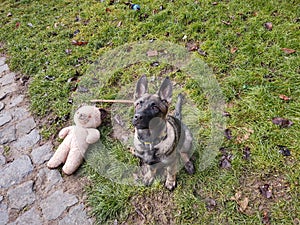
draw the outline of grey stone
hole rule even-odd
[[[0,74],[4,72],[9,70],[9,68],[7,64],[4,64],[0,66]]]
[[[0,128],[0,143],[1,145],[4,144],[11,142],[15,140],[16,140],[16,132],[15,125],[9,125],[11,126],[7,126],[3,128]]]
[[[0,85],[5,86],[5,85],[13,83],[15,80],[15,75],[17,75],[13,72],[12,72],[10,73],[9,73],[0,78]]]
[[[30,174],[33,170],[33,166],[30,159],[28,155],[23,155],[18,158],[12,162],[8,164],[2,169],[0,171],[0,188],[7,188],[12,186],[12,185],[20,183],[20,182],[26,175]]]
[[[6,58],[4,57],[0,57],[0,66],[4,65],[6,60]]]
[[[4,109],[5,105],[3,102],[0,102],[0,112]]]
[[[52,147],[53,147],[51,143],[49,142],[37,148],[33,149],[32,153],[31,151],[32,159],[33,163],[36,164],[41,164],[50,159],[53,154],[52,151]]]
[[[1,90],[0,91],[0,100],[4,99],[7,95],[7,92],[5,92]]]
[[[1,166],[5,165],[6,161],[6,160],[5,156],[1,155],[0,156],[0,166]]]
[[[40,206],[42,209],[43,214],[46,219],[49,220],[57,219],[66,209],[66,208],[75,204],[79,201],[78,200],[75,196],[71,194],[65,193],[64,194],[62,190],[58,190],[45,199],[41,201]]]
[[[19,216],[15,222],[8,224],[11,225],[39,225],[44,224],[42,218],[39,214],[39,211],[35,208],[34,207],[32,208],[21,215]]]
[[[34,117],[29,117],[19,122],[16,126],[17,131],[17,135],[20,136],[30,133],[30,131],[34,129],[36,126],[36,124],[33,118]]]
[[[11,209],[12,208],[20,210],[26,206],[32,204],[35,200],[35,195],[33,191],[33,181],[30,180],[20,185],[15,188],[11,189],[8,190],[8,196]]]
[[[0,100],[4,99],[7,95],[8,94],[13,92],[17,90],[17,85],[16,83],[12,83],[12,84],[4,86],[5,87],[1,87],[0,92]]]
[[[34,146],[40,139],[40,137],[39,133],[37,129],[33,129],[29,134],[18,137],[18,139],[12,145],[12,147],[16,149],[21,150],[27,149]]]
[[[0,204],[2,202],[3,198],[2,194],[0,197]]]
[[[91,220],[88,219],[85,209],[83,204],[78,204],[80,205],[73,206],[69,211],[68,215],[61,220],[58,224],[61,225],[68,225],[73,224],[88,225],[92,224]]]
[[[24,101],[25,96],[23,95],[19,95],[15,97],[11,100],[11,101],[9,105],[10,109],[12,107],[14,107],[18,105],[22,102]]]
[[[0,100],[2,100],[7,96],[7,92],[5,92],[1,90],[0,91]]]
[[[11,112],[14,116],[14,120],[16,120],[17,121],[22,120],[31,116],[31,115],[28,109],[24,107],[16,107],[12,110],[11,111]]]
[[[3,225],[7,224],[9,217],[9,215],[8,210],[6,205],[2,204],[0,204],[0,225]]]
[[[47,192],[51,190],[52,190],[53,186],[62,182],[63,180],[58,170],[51,170],[46,167],[46,168],[39,170],[38,177],[36,182],[36,186],[40,188],[38,189],[44,192],[43,193]]]
[[[2,112],[4,113],[0,113],[0,127],[9,122],[12,120],[12,115],[8,112]]]

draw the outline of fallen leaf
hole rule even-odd
[[[86,41],[80,41],[72,40],[72,45],[80,46],[88,44],[88,42]]]
[[[205,57],[207,56],[207,53],[204,51],[200,49],[199,48],[197,52],[201,55]]]
[[[242,195],[242,193],[243,192],[240,191],[236,192],[234,198],[233,196],[234,200],[236,200],[236,201],[240,199]]]
[[[229,151],[228,148],[224,147],[222,147],[218,150],[223,154],[221,155],[226,155],[228,152]]]
[[[160,63],[156,61],[150,64],[150,65],[154,67],[156,67],[160,65]]]
[[[277,117],[276,117],[272,119],[273,124],[275,124],[279,126],[281,128],[287,128],[293,125],[293,122],[285,118]]]
[[[262,223],[266,225],[270,225],[270,217],[268,212],[266,211],[264,211],[263,214]]]
[[[272,191],[269,189],[270,185],[269,184],[265,184],[259,187],[260,192],[264,197],[268,199],[272,197]]]
[[[152,14],[154,15],[158,13],[160,11],[158,9],[154,9],[153,11],[152,9]]]
[[[187,51],[195,51],[199,49],[199,43],[197,42],[189,42],[186,44],[186,48],[189,50]]]
[[[218,2],[213,2],[212,5],[218,5]]]
[[[233,195],[235,196],[231,196],[230,199],[230,200],[234,201],[238,201],[242,196],[242,192],[240,191],[238,191],[238,192]]]
[[[78,22],[82,19],[78,16],[76,16],[74,21],[77,22]]]
[[[105,12],[106,11],[107,12],[111,12],[112,10],[110,8],[106,8]]]
[[[245,160],[249,160],[250,158],[251,152],[250,151],[250,147],[246,146],[243,151],[244,158]]]
[[[239,206],[240,206],[239,210],[242,212],[243,212],[247,209],[249,201],[249,200],[246,196],[244,199],[238,202]]]
[[[229,140],[232,139],[232,134],[230,129],[228,128],[224,130],[226,131],[223,133],[225,133],[225,137]]]
[[[19,28],[20,24],[20,22],[16,22],[16,28]]]
[[[273,27],[273,26],[271,22],[268,22],[264,24],[264,26],[266,29],[271,31]]]
[[[287,54],[291,54],[296,52],[296,50],[287,48],[281,48],[281,50]]]
[[[55,79],[55,77],[46,75],[44,78],[51,81]]]
[[[284,156],[291,156],[291,153],[289,149],[285,146],[278,145],[280,146],[278,146],[279,148],[279,152]]]
[[[72,52],[72,50],[70,49],[66,49],[65,52],[66,54],[70,55]]]
[[[222,169],[227,169],[231,168],[231,161],[232,155],[230,154],[226,155],[224,155],[221,157],[220,166]]]
[[[291,100],[291,98],[285,95],[281,94],[280,93],[279,98],[285,101],[287,101]]]
[[[222,23],[227,25],[231,25],[232,24],[228,21],[226,21],[222,20]]]
[[[233,54],[239,49],[236,47],[232,47],[234,48],[231,48],[230,52],[232,53],[230,54]]]
[[[225,111],[222,113],[222,116],[227,117],[231,117],[231,114],[229,112]]]
[[[122,21],[119,21],[117,25],[117,27],[120,27],[122,25]]]
[[[254,133],[254,131],[250,128],[243,128],[246,132],[244,135],[240,136],[237,137],[237,142],[240,143],[241,143],[249,139],[250,135]]]
[[[214,209],[215,209],[216,205],[217,205],[215,200],[211,198],[206,198],[208,199],[205,199],[206,204],[206,208],[210,211]]]
[[[78,30],[76,30],[73,32],[73,36],[76,36],[79,32],[80,34],[80,30],[76,29]]]
[[[158,52],[155,50],[149,50],[147,53],[148,58],[149,57],[153,57],[158,55]]]

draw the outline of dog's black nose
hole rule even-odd
[[[142,120],[142,115],[138,114],[135,114],[133,120],[133,124],[136,125]]]
[[[138,121],[142,120],[142,115],[138,114],[135,114],[134,116],[134,120]]]

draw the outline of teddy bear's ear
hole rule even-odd
[[[99,108],[99,110],[101,114],[101,120],[104,120],[106,117],[108,113],[107,112],[105,109]]]

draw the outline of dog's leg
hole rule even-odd
[[[195,173],[195,169],[193,163],[191,162],[189,154],[186,152],[180,152],[180,156],[184,164],[185,169],[189,175],[191,175]]]
[[[150,186],[153,183],[155,176],[157,168],[155,166],[151,165],[146,165],[146,164],[144,165],[146,169],[146,173],[145,173],[143,181],[146,186]]]
[[[168,190],[173,191],[176,186],[176,179],[177,165],[175,162],[174,164],[169,166],[165,169],[167,169],[167,176],[165,184],[165,186]]]
[[[191,175],[195,173],[195,169],[193,164],[190,159],[191,155],[192,147],[192,135],[189,129],[183,124],[182,125],[184,133],[185,136],[183,145],[182,146],[180,152],[179,150],[180,156],[185,166],[185,170],[187,171],[187,173]]]

